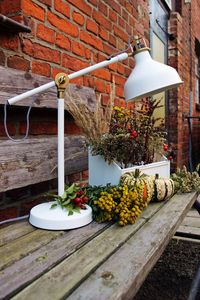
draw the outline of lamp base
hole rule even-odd
[[[52,204],[56,202],[53,201],[52,202],[44,203],[38,205],[32,208],[30,212],[30,216],[29,221],[33,226],[44,229],[53,230],[64,230],[82,227],[88,224],[92,221],[92,210],[90,206],[86,205],[86,209],[82,209],[81,208],[80,213],[74,212],[73,215],[68,216],[68,212],[64,209],[63,210],[60,206],[54,207],[56,208],[51,208]]]

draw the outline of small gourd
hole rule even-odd
[[[164,178],[160,178],[159,179],[158,174],[156,174],[154,190],[154,195],[153,200],[159,202],[169,198],[174,194],[174,183],[172,179]]]

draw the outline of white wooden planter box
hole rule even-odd
[[[91,155],[90,150],[88,155],[89,171],[89,184],[92,186],[96,185],[100,185],[104,186],[109,183],[113,185],[115,185],[119,184],[120,178],[124,173],[132,171],[136,169],[139,169],[144,173],[148,175],[152,175],[159,174],[159,177],[163,177],[168,178],[170,177],[170,161],[166,160],[161,161],[148,164],[144,165],[121,169],[118,164],[114,163],[113,163],[109,165],[100,155],[94,156]]]

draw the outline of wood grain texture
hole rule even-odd
[[[43,76],[38,75],[22,71],[0,66],[0,104],[4,104],[8,99],[12,97],[25,92],[42,85],[52,81],[52,80]],[[21,106],[28,106],[34,101],[33,107],[44,108],[57,108],[57,91],[56,87],[48,90],[42,93],[33,96],[18,102],[14,105]],[[77,94],[82,100],[87,105],[91,107],[95,107],[96,97],[93,89],[86,87],[81,87],[70,83],[70,89],[75,99]]]
[[[2,271],[0,271],[0,286],[1,294],[0,298],[7,299],[20,288],[25,287],[29,283],[41,276],[44,272],[49,270],[75,251],[81,247],[88,241],[98,235],[111,225],[105,223],[103,224],[97,224],[96,222],[92,222],[87,226],[74,230],[67,231],[58,236],[47,244],[40,247],[38,249],[22,258],[21,258],[11,265],[6,268]]]
[[[0,192],[25,186],[53,179],[57,177],[57,155],[57,137],[46,137],[44,138],[36,138],[28,139],[20,143],[14,143],[11,141],[1,141],[0,146]],[[83,136],[69,136],[65,138],[65,169],[66,175],[80,172],[88,168],[87,155],[87,151],[85,147],[85,140]]]
[[[0,229],[0,246],[2,246],[10,242],[35,230],[36,229],[32,226],[26,221],[22,221],[6,226]]]
[[[175,196],[160,209],[148,222],[115,253],[103,264],[84,282],[68,297],[68,300],[91,300],[95,299],[102,300],[133,299],[134,296],[150,271],[161,255],[177,228],[192,205],[194,203],[196,194],[194,193],[189,195]]]
[[[30,300],[35,299],[36,296],[44,300],[48,293],[48,300],[62,299],[65,297],[93,271],[128,240],[129,240],[146,221],[145,219],[141,218],[133,225],[124,227],[120,227],[116,224],[113,225],[75,252],[57,266],[42,276],[31,284],[12,299],[28,299]],[[152,213],[159,209],[158,206],[154,206],[154,210]],[[98,299],[98,297],[93,297],[93,299]]]
[[[199,239],[200,239],[200,227],[183,226],[181,224],[177,230],[177,235],[181,235],[183,234],[187,235],[186,234],[194,236]]]
[[[15,240],[1,247],[0,248],[0,258],[1,256],[0,265],[0,270],[2,270],[7,266],[24,257],[30,253],[47,244],[58,236],[63,234],[63,232],[61,231],[50,231],[40,230],[36,230],[32,232]]]

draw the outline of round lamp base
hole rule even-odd
[[[82,209],[81,208],[80,213],[74,212],[73,215],[69,216],[67,211],[59,206],[52,208],[51,207],[54,202],[52,201],[53,202],[43,203],[38,205],[32,208],[30,212],[30,216],[29,221],[33,226],[44,229],[53,230],[64,230],[82,227],[88,224],[92,221],[92,210],[90,206],[86,205],[86,209]]]

